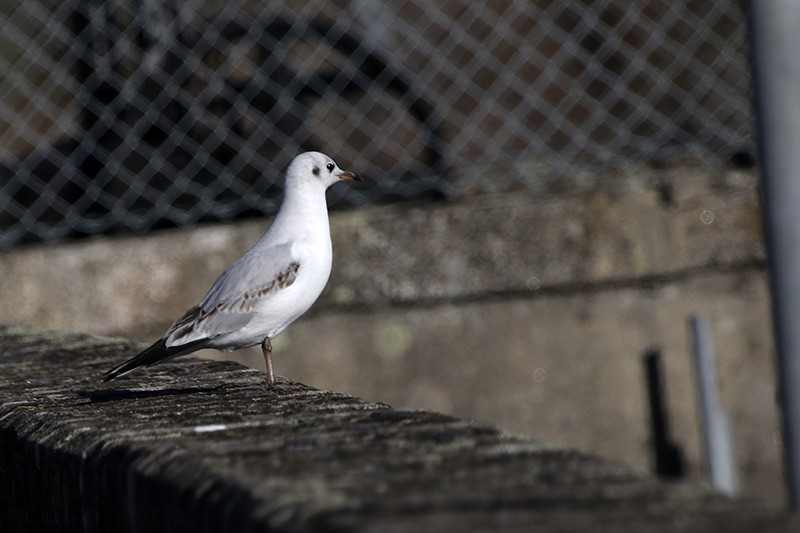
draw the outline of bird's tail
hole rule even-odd
[[[142,366],[151,366],[157,363],[196,351],[202,348],[208,343],[208,339],[200,339],[182,345],[170,347],[166,347],[166,340],[162,338],[146,349],[137,355],[110,370],[103,375],[103,380],[107,382],[130,372]]]

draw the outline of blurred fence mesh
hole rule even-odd
[[[298,151],[315,148],[331,155],[345,168],[359,169],[371,179],[363,188],[332,188],[332,202],[356,205],[378,201],[528,189],[536,191],[561,173],[600,180],[607,171],[691,155],[716,166],[753,148],[743,15],[736,1],[605,0],[454,1],[374,0],[290,2],[238,1],[4,0],[0,2],[0,247],[25,241],[120,230],[139,230],[274,211],[280,192],[280,172]]]

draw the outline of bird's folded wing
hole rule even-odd
[[[210,339],[220,335],[236,331],[244,327],[254,318],[256,306],[276,292],[292,285],[300,268],[300,262],[291,256],[291,245],[287,243],[261,250],[254,248],[241,257],[223,272],[213,285],[199,305],[191,309],[172,325],[165,336],[168,346],[176,346],[202,339]]]

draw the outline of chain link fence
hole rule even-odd
[[[331,188],[331,203],[352,205],[414,198],[449,197],[523,189],[541,191],[558,176],[591,180],[628,166],[668,161],[689,155],[715,166],[753,152],[744,16],[735,1],[603,0],[454,1],[372,0],[291,2],[243,1],[0,0],[0,245],[112,231],[134,231],[273,212],[279,197],[281,171],[301,150],[318,149],[370,178],[365,187]]]

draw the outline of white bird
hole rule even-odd
[[[286,172],[284,195],[279,211],[265,234],[246,252],[222,273],[198,305],[190,309],[168,329],[164,336],[147,349],[106,373],[103,380],[108,381],[126,374],[142,366],[148,366],[205,348],[229,351],[261,344],[267,368],[267,383],[270,388],[275,386],[271,357],[271,340],[310,308],[320,295],[329,278],[332,262],[332,248],[325,192],[328,187],[342,180],[361,180],[355,173],[341,170],[331,158],[319,152],[307,152],[299,155],[291,162]]]

